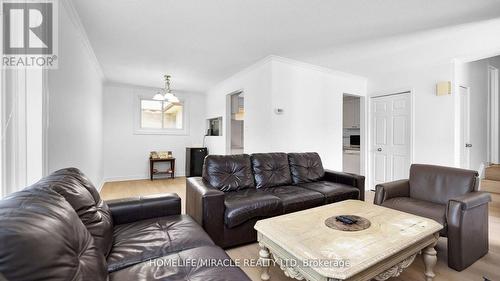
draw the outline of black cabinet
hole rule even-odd
[[[189,147],[187,148],[186,149],[186,177],[189,177],[202,176],[202,172],[204,160],[205,158],[208,154],[208,150],[206,147],[200,148],[202,147]]]

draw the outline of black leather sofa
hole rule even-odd
[[[206,231],[218,246],[226,248],[256,241],[255,223],[261,219],[289,213],[349,199],[357,199],[364,200],[364,176],[324,170],[320,157],[317,153],[258,153],[250,155],[209,155],[205,159],[202,177],[192,177],[187,179],[186,202],[187,213],[195,219]]]
[[[232,266],[224,267],[206,261],[212,260],[220,263],[229,264],[231,260],[221,248],[215,245],[211,239],[191,217],[181,214],[180,198],[175,194],[127,199],[104,202],[90,181],[78,169],[70,168],[60,170],[19,192],[13,194],[0,201],[0,280],[6,279],[11,281],[50,280],[87,280],[91,281],[108,280],[126,281],[131,280],[178,280],[221,281],[250,280],[240,268]]]

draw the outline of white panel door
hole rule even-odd
[[[411,98],[410,93],[400,94],[380,97],[376,97],[371,99],[370,121],[371,125],[371,165],[372,189],[377,184],[405,178],[408,178],[411,152]]]
[[[469,89],[465,87],[459,86],[460,108],[460,139],[461,143],[460,158],[460,167],[466,169],[470,168],[470,148],[473,146],[470,143],[470,106]]]

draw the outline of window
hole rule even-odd
[[[186,127],[184,115],[185,111],[184,102],[173,103],[166,101],[158,101],[146,98],[139,98],[139,116],[135,132],[141,134],[141,133],[150,134],[148,133],[155,134],[182,134],[186,132]]]

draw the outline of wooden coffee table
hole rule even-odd
[[[442,225],[433,220],[356,200],[345,201],[259,221],[254,225],[258,233],[258,240],[261,248],[259,262],[263,266],[261,280],[269,280],[269,266],[274,262],[284,271],[285,275],[300,280],[330,281],[337,280],[383,280],[397,276],[412,263],[418,253],[422,253],[425,269],[424,275],[427,281],[433,280],[434,276],[433,268],[437,261],[435,246],[437,242]],[[325,225],[325,220],[330,217],[340,215],[354,215],[366,218],[372,224],[366,229],[358,231],[343,231],[332,229]]]

